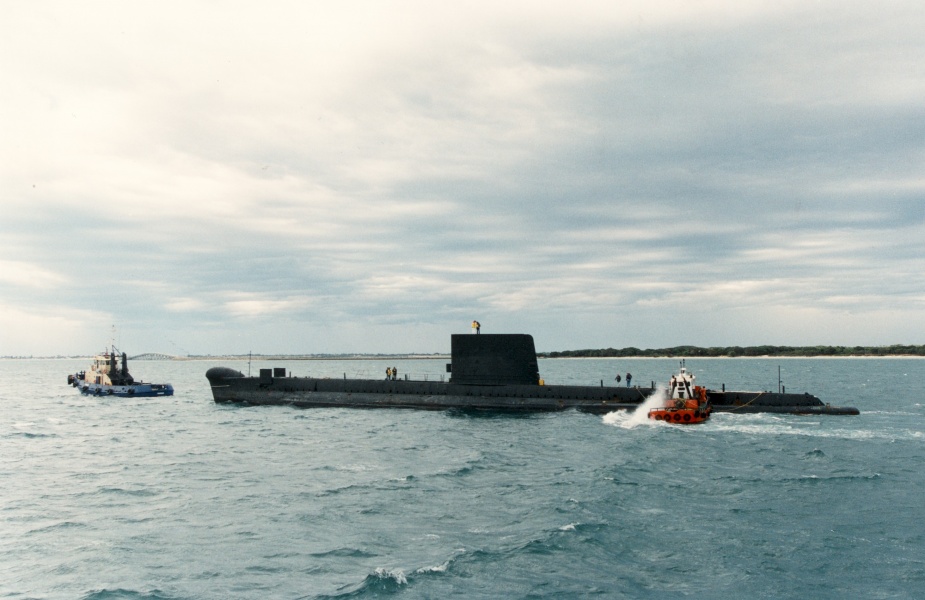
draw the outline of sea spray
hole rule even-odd
[[[648,397],[633,411],[617,411],[606,414],[603,418],[605,423],[626,428],[633,428],[640,425],[657,424],[659,421],[649,419],[648,416],[650,409],[662,406],[668,401],[668,394],[667,387],[659,387]]]

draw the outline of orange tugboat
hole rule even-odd
[[[702,423],[710,417],[711,409],[705,388],[694,385],[695,376],[688,372],[682,360],[680,371],[669,380],[668,399],[663,406],[650,409],[648,415],[650,419],[661,420],[675,424],[691,424]]]

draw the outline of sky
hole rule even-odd
[[[785,1],[466,2],[212,2],[91,2],[11,0],[0,8],[0,356],[92,354],[113,341],[130,354],[350,353],[449,352],[450,334],[469,333],[474,318],[486,333],[531,333],[539,351],[596,348],[755,345],[876,345],[925,343],[925,10],[921,2]]]

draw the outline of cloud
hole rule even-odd
[[[303,310],[312,305],[312,299],[304,297],[293,297],[277,299],[262,298],[252,294],[239,294],[237,298],[225,301],[222,307],[233,317],[240,317],[247,318],[269,316],[299,310]]]
[[[620,3],[460,3],[232,4],[219,11],[211,3],[99,4],[88,7],[56,2],[6,6],[0,29],[1,102],[0,178],[5,218],[0,223],[0,290],[9,309],[33,315],[65,314],[124,324],[132,346],[170,342],[194,352],[221,352],[238,340],[219,333],[223,324],[275,351],[311,352],[305,342],[355,351],[443,351],[448,333],[478,317],[488,330],[528,329],[548,340],[548,349],[594,345],[672,345],[686,327],[695,338],[729,344],[748,339],[758,343],[857,332],[859,344],[907,341],[925,288],[919,242],[925,229],[923,194],[923,11],[916,5],[690,2]],[[28,337],[12,318],[0,352],[12,352]],[[51,334],[45,352],[77,349]],[[852,322],[847,316],[882,321],[879,329]]]
[[[105,346],[109,339],[105,324],[108,320],[102,311],[90,311],[75,309],[65,305],[48,305],[24,309],[18,306],[0,303],[0,356],[47,356],[76,354],[85,355]],[[87,347],[87,340],[97,340],[100,346]],[[49,340],[53,340],[55,344],[49,344]]]
[[[43,289],[50,289],[65,283],[69,281],[67,277],[36,264],[27,262],[0,259],[0,283],[19,287]]]

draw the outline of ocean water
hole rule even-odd
[[[0,598],[123,599],[340,598],[925,598],[925,412],[920,382],[925,381],[925,359],[716,359],[688,361],[700,384],[731,389],[778,389],[778,366],[787,391],[814,393],[832,404],[859,407],[858,417],[717,414],[706,424],[687,428],[634,420],[628,412],[599,416],[572,412],[521,416],[399,410],[304,409],[214,405],[204,373],[218,363],[247,371],[247,363],[208,361],[138,361],[131,366],[136,379],[174,383],[176,396],[159,399],[86,398],[66,385],[66,375],[88,366],[76,360],[0,360]],[[636,383],[665,382],[678,362],[669,359],[607,360],[540,360],[546,382],[614,386],[613,376],[631,371]],[[403,376],[444,378],[444,360],[295,361],[250,367],[285,366],[295,375],[384,377],[385,367],[394,364]]]

